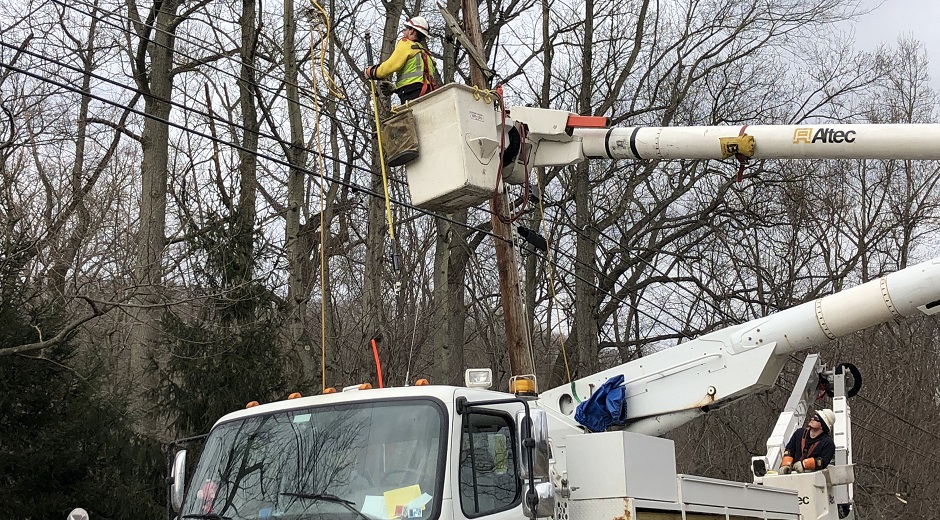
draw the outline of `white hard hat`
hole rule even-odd
[[[406,27],[412,28],[426,37],[429,37],[429,25],[427,21],[424,17],[420,16],[416,16],[407,20],[404,24],[405,28]]]
[[[830,409],[820,409],[816,411],[816,415],[821,418],[827,432],[831,432],[835,422],[836,418],[834,412]]]

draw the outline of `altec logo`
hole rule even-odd
[[[795,144],[804,143],[808,144],[817,143],[855,143],[857,131],[853,130],[839,130],[824,127],[815,130],[814,132],[813,128],[798,128],[794,130],[793,143]]]

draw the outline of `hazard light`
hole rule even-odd
[[[513,376],[510,380],[510,393],[513,393],[521,397],[537,397],[537,386],[535,374],[528,374],[526,375]]]

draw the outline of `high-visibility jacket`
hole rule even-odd
[[[423,44],[402,37],[398,42],[394,51],[389,59],[379,65],[374,72],[375,76],[384,79],[396,72],[396,89],[417,83],[424,83],[427,90],[434,90],[437,86],[434,80],[436,68],[433,60]]]

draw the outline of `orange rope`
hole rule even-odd
[[[375,362],[377,371],[379,388],[384,388],[383,378],[379,356],[377,349],[377,344],[375,338],[371,339],[371,344]]]

